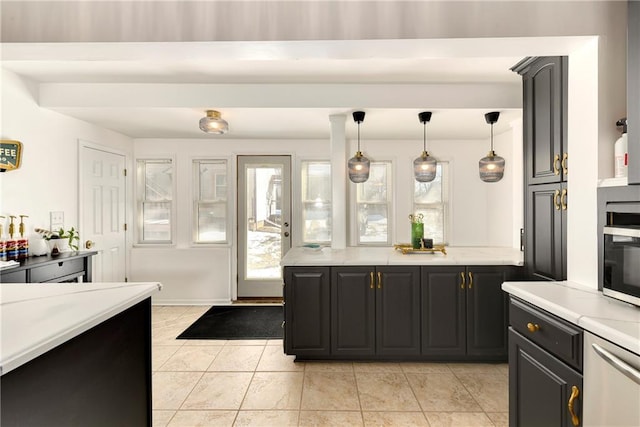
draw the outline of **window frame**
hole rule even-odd
[[[395,237],[395,229],[394,225],[395,211],[395,199],[396,195],[395,186],[395,167],[396,161],[392,159],[379,159],[371,162],[371,166],[382,163],[387,165],[386,188],[387,195],[386,198],[386,203],[374,203],[378,205],[387,205],[387,241],[365,242],[360,240],[358,217],[358,186],[367,183],[357,184],[350,182],[350,201],[349,205],[351,210],[350,219],[351,240],[355,246],[364,247],[388,247],[392,245]]]
[[[432,243],[437,244],[448,245],[450,236],[449,229],[451,221],[450,215],[451,209],[450,203],[451,197],[450,185],[451,177],[451,162],[447,160],[437,161],[437,166],[441,168],[441,177],[442,182],[441,187],[442,192],[441,197],[442,201],[439,203],[417,203],[415,196],[415,188],[416,182],[414,177],[414,189],[412,192],[412,212],[418,212],[418,206],[425,207],[438,206],[442,206],[443,211],[442,216],[443,223],[442,228],[443,242],[437,242],[435,241]]]
[[[304,238],[305,233],[304,232],[304,209],[307,202],[303,199],[303,192],[305,191],[302,180],[305,163],[326,163],[331,170],[333,166],[330,159],[326,158],[301,158],[297,161],[295,189],[292,185],[292,190],[298,195],[295,202],[297,213],[295,214],[296,234],[298,236],[296,244],[304,244],[315,243],[321,246],[331,246],[333,237],[331,232],[331,238],[327,241],[320,242],[316,241],[306,241]],[[332,222],[333,208],[333,181],[331,171],[328,179],[331,190],[331,198],[329,202],[330,210],[329,218]]]
[[[175,246],[177,237],[177,217],[176,206],[177,184],[177,165],[175,155],[158,155],[156,156],[150,156],[136,157],[134,161],[135,179],[135,183],[134,187],[135,191],[135,240],[134,247],[160,247]],[[144,211],[143,207],[146,181],[141,175],[141,170],[139,166],[141,162],[149,163],[158,162],[168,162],[171,166],[171,200],[164,202],[169,204],[170,211],[169,218],[170,223],[169,228],[170,236],[170,240],[144,240]]]
[[[189,166],[191,169],[191,178],[190,221],[190,243],[192,247],[214,247],[227,246],[231,245],[232,240],[231,231],[231,226],[234,221],[232,207],[235,200],[232,199],[233,195],[232,191],[233,185],[233,180],[230,180],[231,174],[231,161],[229,157],[197,156],[199,157],[190,157],[189,162]],[[197,207],[198,203],[198,195],[200,187],[198,174],[194,166],[198,162],[220,162],[224,163],[226,172],[226,200],[224,200],[226,217],[225,228],[225,241],[198,241],[198,211]],[[213,185],[217,188],[217,184]],[[213,203],[209,201],[205,203]]]

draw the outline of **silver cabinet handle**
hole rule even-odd
[[[640,385],[640,372],[603,348],[596,343],[592,343],[592,347],[596,353],[611,365],[617,370],[623,374],[636,383]]]

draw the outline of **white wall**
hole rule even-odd
[[[17,170],[0,174],[0,216],[27,214],[27,234],[32,234],[35,227],[49,228],[50,222],[49,211],[64,211],[65,227],[79,227],[78,208],[78,140],[80,139],[128,153],[132,152],[132,139],[125,136],[55,112],[40,108],[37,104],[37,85],[6,70],[2,70],[1,79],[1,98],[0,131],[2,139],[19,140],[23,145],[22,167]]]
[[[166,247],[135,245],[132,250],[130,279],[134,281],[160,280],[164,286],[163,290],[153,301],[174,304],[225,304],[236,297],[237,252],[235,208],[232,215],[234,233],[230,245],[200,246],[191,243],[191,160],[196,157],[223,158],[229,160],[230,176],[236,176],[236,155],[284,154],[292,156],[292,186],[294,215],[299,198],[299,161],[307,159],[330,159],[330,141],[289,140],[285,141],[265,140],[239,140],[227,141],[213,138],[209,141],[198,140],[138,139],[134,141],[134,157],[138,158],[166,156],[175,159],[176,199],[176,239],[174,245]],[[450,161],[452,206],[449,244],[457,246],[511,246],[520,226],[514,226],[515,221],[510,218],[514,196],[510,194],[514,179],[521,183],[521,176],[513,176],[512,167],[520,161],[512,158],[512,144],[522,144],[520,132],[515,138],[511,131],[495,136],[496,149],[507,161],[507,171],[503,180],[494,184],[483,183],[478,176],[478,160],[486,154],[489,148],[489,140],[485,138],[471,141],[429,141],[429,151],[439,159]],[[413,174],[412,163],[422,150],[422,141],[375,141],[362,141],[362,149],[371,160],[393,160],[395,165],[394,186],[395,211],[393,215],[394,242],[409,242],[409,223],[407,217],[412,211]],[[294,246],[301,243],[294,216],[292,234]],[[356,141],[348,141],[349,152],[355,152]],[[233,194],[237,196],[237,189],[233,187]]]

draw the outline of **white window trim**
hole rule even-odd
[[[138,248],[176,247],[177,238],[177,214],[176,210],[177,182],[177,163],[175,154],[159,155],[135,157],[133,163],[134,175],[134,193],[135,209],[134,234],[135,238],[132,246]],[[171,212],[170,218],[171,224],[170,226],[171,238],[170,242],[160,242],[156,241],[144,242],[141,235],[142,231],[140,226],[142,222],[142,213],[140,209],[140,201],[139,197],[141,183],[139,182],[138,161],[153,161],[155,160],[170,160],[172,167],[172,189]]]
[[[382,158],[371,160],[371,163],[390,163],[387,187],[391,194],[387,201],[388,210],[387,227],[387,242],[360,242],[359,237],[357,215],[357,184],[349,181],[349,231],[350,240],[352,246],[365,247],[386,247],[391,246],[395,240],[395,236],[396,232],[395,228],[396,190],[395,186],[396,178],[396,158]]]
[[[191,178],[189,187],[190,191],[189,227],[190,233],[189,242],[189,247],[194,248],[218,248],[231,247],[234,240],[233,230],[232,226],[236,222],[234,206],[236,202],[235,189],[237,179],[232,174],[232,169],[233,157],[229,156],[192,156],[188,158]],[[193,168],[194,161],[222,161],[226,162],[227,178],[227,193],[226,210],[227,214],[226,233],[226,242],[196,242],[197,228],[197,221],[195,211],[195,202],[194,197],[196,189],[195,181],[196,177]],[[234,167],[233,172],[236,172]]]
[[[292,241],[292,247],[300,246],[306,243],[303,240],[304,231],[303,222],[303,207],[304,209],[302,198],[302,164],[305,162],[327,162],[333,168],[330,157],[304,157],[300,158],[297,158],[295,164],[295,180],[292,176],[291,189],[293,196],[292,201],[292,209],[294,210],[292,214],[292,230],[294,239]],[[320,244],[322,246],[331,247],[332,241]],[[331,186],[335,185],[331,179]],[[333,199],[332,202],[331,200],[333,210]],[[332,235],[333,240],[333,232]]]

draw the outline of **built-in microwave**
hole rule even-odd
[[[603,257],[604,261],[602,289],[603,294],[635,305],[640,306],[640,225],[612,225],[603,227],[604,241]]]

